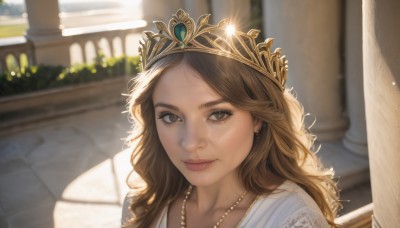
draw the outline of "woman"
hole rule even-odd
[[[143,72],[138,76],[129,101],[129,109],[135,124],[130,141],[135,143],[132,159],[134,170],[143,183],[129,183],[135,190],[133,195],[127,197],[124,206],[122,226],[129,227],[333,227],[338,205],[336,187],[332,179],[332,172],[324,170],[311,150],[313,138],[303,127],[303,109],[290,92],[284,88],[287,67],[285,58],[280,56],[279,49],[270,53],[271,39],[259,44],[254,42],[259,32],[253,29],[247,33],[234,31],[225,19],[217,25],[208,24],[209,15],[201,16],[196,24],[184,11],[179,10],[169,23],[168,27],[162,22],[155,22],[160,32],[156,34],[147,31],[147,38],[141,42],[140,50]]]

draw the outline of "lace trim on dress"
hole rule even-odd
[[[324,217],[319,215],[319,214],[308,208],[302,208],[297,211],[280,224],[279,227],[286,228],[302,228],[329,227]]]

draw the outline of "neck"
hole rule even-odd
[[[189,201],[195,206],[194,208],[200,213],[205,213],[213,211],[220,209],[226,209],[246,191],[244,187],[237,177],[233,178],[225,178],[224,180],[209,186],[194,186]]]

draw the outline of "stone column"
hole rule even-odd
[[[184,7],[186,12],[188,12],[191,17],[196,21],[201,15],[210,13],[208,9],[208,5],[207,1],[203,0],[184,0]]]
[[[368,156],[367,139],[365,113],[363,82],[362,44],[362,0],[353,0],[349,1],[345,1],[345,7],[346,11],[345,32],[345,75],[347,112],[348,112],[350,126],[343,139],[343,144],[347,149],[356,154],[366,157]]]
[[[267,37],[275,38],[275,47],[282,47],[283,53],[287,56],[289,63],[289,70],[287,87],[293,87],[297,94],[298,98],[305,108],[305,112],[309,113],[316,119],[316,123],[312,128],[313,133],[317,135],[319,141],[331,141],[341,139],[347,126],[347,120],[343,114],[344,107],[340,98],[344,88],[341,88],[342,76],[340,72],[340,20],[341,16],[340,11],[341,8],[340,1],[334,0],[304,0],[300,1],[286,0],[263,0],[263,12],[264,30]],[[314,118],[306,118],[306,124],[311,124],[314,120]]]
[[[28,20],[29,28],[26,37],[33,42],[35,49],[36,64],[59,65],[70,65],[70,60],[69,45],[65,38],[62,37],[62,33],[59,14],[58,1],[52,0],[25,0],[26,8],[28,16]]]
[[[230,18],[230,19],[237,27],[242,29],[246,29],[250,26],[251,12],[251,7],[250,0],[211,0],[212,15],[213,19],[213,23],[217,23],[221,20],[226,18]]]
[[[400,1],[396,0],[363,0],[363,60],[365,100],[368,139],[369,155],[373,202],[373,226],[385,228],[388,227],[398,227],[400,223],[400,103],[400,42]]]
[[[29,28],[26,35],[31,36],[56,35],[61,35],[60,21],[59,12],[58,1],[48,0],[37,0],[33,1],[25,0],[26,8],[28,15],[28,20]]]

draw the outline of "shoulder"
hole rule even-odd
[[[319,208],[314,201],[303,189],[293,182],[286,181],[271,194],[264,196],[259,196],[250,209],[243,222],[244,227],[260,226],[269,227],[298,227],[302,228],[313,227],[328,227],[326,220]]]
[[[134,228],[133,224],[130,223],[130,219],[131,220],[135,217],[134,213],[130,210],[130,205],[131,207],[133,197],[133,193],[129,192],[126,196],[123,203],[122,207],[121,226],[121,227],[126,228]]]
[[[137,226],[133,224],[132,225],[132,221],[135,217],[135,215],[130,208],[132,204],[134,194],[133,192],[129,192],[126,196],[123,203],[122,207],[121,226],[123,228],[136,228]],[[163,209],[158,217],[154,220],[154,224],[150,226],[153,227],[162,228],[167,227],[167,220],[168,206]],[[144,210],[137,209],[134,211],[138,212],[142,212]]]
[[[290,208],[289,212],[293,212],[305,207],[311,210],[320,211],[318,206],[310,195],[307,193],[299,186],[295,183],[290,181],[286,181],[281,185],[271,194],[262,198],[268,201],[273,201],[281,206],[286,208]]]
[[[288,228],[294,227],[299,228],[329,227],[329,226],[322,214],[318,213],[318,212],[306,207],[299,209],[294,213],[285,218],[283,221],[281,221],[277,227]]]

